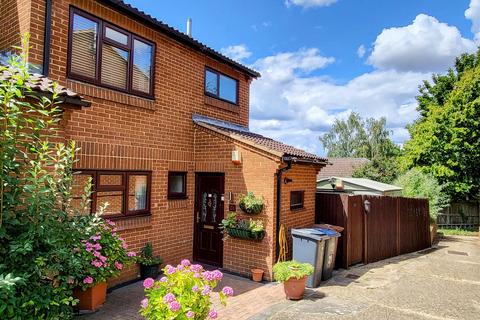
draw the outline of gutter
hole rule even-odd
[[[276,257],[275,261],[278,258],[280,246],[279,248],[279,236],[281,221],[281,191],[282,179],[283,173],[291,169],[292,167],[292,163],[293,159],[290,157],[282,157],[281,160],[287,164],[287,166],[279,169],[277,175],[277,184],[276,189],[277,187],[276,193],[277,191],[276,204]]]
[[[45,0],[45,18],[44,37],[43,56],[42,71],[43,75],[48,76],[49,72],[50,47],[51,32],[52,10],[52,0]]]

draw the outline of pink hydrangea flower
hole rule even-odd
[[[182,264],[180,265],[187,267],[185,266],[190,266],[191,264],[189,260],[187,259],[183,259],[180,264]]]
[[[115,264],[114,262],[116,269],[121,270],[123,269],[123,264],[119,262],[115,261]]]
[[[166,268],[166,273],[168,274],[172,274],[176,272],[177,270],[176,268],[170,265],[167,265]]]
[[[92,260],[91,263],[91,265],[96,266],[94,267],[99,268],[103,266],[103,265],[102,261],[98,260]]]
[[[232,288],[228,286],[226,286],[222,289],[222,293],[223,293],[228,296],[233,296],[234,292]]]
[[[211,319],[216,319],[218,315],[217,311],[215,309],[211,309],[208,314],[208,317]]]
[[[199,273],[195,273],[193,276],[193,277],[198,278],[202,277],[201,276],[201,274]]]
[[[107,259],[105,256],[104,256],[100,256],[99,258],[104,264]]]
[[[163,276],[165,277],[162,277],[159,281],[163,283],[163,282],[167,282],[168,278],[167,280],[167,277]]]
[[[154,283],[154,279],[150,278],[146,278],[143,283],[144,288],[148,289],[152,287]]]
[[[95,250],[99,251],[103,248],[102,247],[99,243],[97,243],[92,246]]]
[[[218,270],[216,270],[212,271],[212,272],[214,280],[219,281],[221,281],[223,277],[223,273]]]
[[[189,311],[186,313],[186,317],[189,318],[194,318],[195,314],[193,311]]]
[[[179,310],[180,310],[181,306],[179,302],[177,301],[174,301],[170,302],[168,306],[171,311],[175,312]]]
[[[192,291],[194,292],[198,292],[199,291],[199,287],[195,285],[192,287]]]
[[[200,265],[198,264],[194,264],[190,266],[190,270],[198,273],[202,271],[203,269],[204,268]]]
[[[93,278],[90,276],[88,276],[84,278],[83,283],[86,284],[92,284],[93,282]]]
[[[93,255],[98,258],[101,256],[101,253],[97,251],[96,251],[92,253],[94,254]]]
[[[125,250],[129,249],[128,248],[128,244],[126,242],[122,242],[122,248]]]
[[[141,307],[143,308],[147,308],[148,306],[148,299],[146,298],[142,300],[141,303]]]
[[[174,294],[172,293],[167,293],[164,297],[164,299],[163,299],[165,303],[170,303],[176,301],[176,298]]]
[[[206,295],[210,294],[211,290],[211,288],[207,285],[205,285],[204,288],[201,293],[203,294],[201,295]]]
[[[90,240],[95,241],[95,242],[101,239],[101,236],[100,235],[97,235],[90,237]]]
[[[136,252],[130,251],[132,252],[128,252],[127,255],[129,257],[135,257],[136,256]]]
[[[184,266],[182,265],[177,265],[177,269],[181,271],[185,270],[184,269]]]

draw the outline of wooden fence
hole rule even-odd
[[[316,223],[327,223],[344,227],[337,249],[336,267],[346,268],[352,265],[360,263],[369,263],[406,253],[416,251],[430,247],[430,228],[428,206],[428,201],[424,199],[415,199],[399,197],[350,195],[346,194],[322,193],[316,193]]]
[[[437,223],[440,228],[472,228],[477,229],[480,225],[480,202],[471,201],[470,202],[452,203],[441,212],[437,217]]]

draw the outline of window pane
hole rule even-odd
[[[113,86],[122,89],[126,89],[127,82],[128,52],[124,50],[118,48],[107,44],[103,44],[102,51],[101,81],[104,84]]]
[[[145,210],[147,206],[147,176],[143,175],[129,175],[129,206],[128,210],[131,211],[141,210]]]
[[[212,94],[217,95],[218,95],[217,76],[217,74],[207,70],[205,73],[205,91]]]
[[[132,85],[132,89],[140,92],[150,93],[151,66],[152,52],[152,46],[140,41],[134,39],[133,58],[133,66]]]
[[[103,213],[103,215],[107,215],[118,214],[123,213],[123,191],[106,191],[104,192],[97,192],[97,206],[96,211],[98,212],[101,207],[106,203],[109,203],[106,209]]]
[[[220,90],[219,97],[226,100],[236,103],[237,101],[237,81],[231,78],[221,75],[220,76]]]
[[[128,43],[128,36],[111,28],[107,27],[105,29],[105,36],[108,38],[124,45],[127,45]]]
[[[172,175],[170,176],[169,187],[170,188],[169,191],[171,193],[183,193],[184,189],[183,181],[184,183],[183,175]]]
[[[118,174],[110,174],[112,175],[106,174],[101,174],[99,179],[100,181],[99,182],[101,186],[119,186],[123,185],[123,176]]]
[[[72,200],[71,204],[74,210],[76,210],[78,214],[87,215],[91,214],[91,201],[87,204],[83,203],[82,197],[84,194],[84,190],[88,182],[93,177],[89,174],[76,174],[73,176],[72,191]]]
[[[72,41],[71,64],[71,72],[85,77],[94,78],[96,77],[96,62],[97,58],[96,51],[98,24],[94,21],[88,19],[74,13],[73,20]]]
[[[292,207],[303,207],[303,197],[304,193],[301,191],[293,191],[292,190],[291,195],[290,203]]]

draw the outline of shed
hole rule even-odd
[[[363,178],[337,177],[330,177],[328,178],[317,179],[317,191],[328,192],[343,192],[358,195],[373,195],[396,196],[400,196],[402,188],[394,185],[383,183],[369,179]]]

